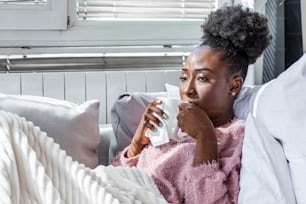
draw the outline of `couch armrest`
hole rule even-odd
[[[115,137],[114,136],[113,130],[111,124],[103,124],[99,125],[99,130],[101,141],[98,146],[97,152],[98,151],[99,164],[102,165],[108,165],[109,163],[110,157],[109,159],[109,154],[111,139]]]

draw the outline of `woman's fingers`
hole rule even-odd
[[[146,127],[154,131],[156,125],[157,126],[161,126],[162,124],[160,120],[160,118],[163,118],[164,116],[164,112],[156,105],[162,104],[162,101],[160,100],[151,100],[149,103],[147,110],[144,114],[144,120],[143,124],[145,128]]]
[[[144,127],[149,129],[153,131],[154,131],[155,128],[153,124],[149,122],[151,121],[147,120],[149,119],[145,119],[143,125]]]
[[[191,113],[190,112],[194,107],[192,106],[196,105],[188,102],[183,102],[181,103],[180,103],[178,107],[179,107],[179,112],[176,118],[177,118],[178,127],[184,132],[186,131],[186,128],[195,122],[197,121],[192,121]]]
[[[156,106],[157,105],[162,103],[162,100],[156,100],[152,99],[154,100],[149,100],[149,104]]]
[[[181,111],[187,108],[187,107],[192,105],[192,103],[186,102],[181,102],[178,107],[179,109],[179,111]]]

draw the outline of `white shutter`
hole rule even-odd
[[[67,28],[67,0],[0,0],[0,30],[46,30],[44,29],[53,30],[62,30]]]
[[[206,17],[210,11],[214,10],[216,6],[216,0],[78,0],[77,9],[77,17],[81,19],[138,19],[136,20],[142,19],[146,20],[151,19],[202,19]]]

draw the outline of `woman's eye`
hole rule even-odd
[[[179,79],[181,82],[187,81],[187,77],[185,76],[180,76]]]
[[[199,78],[198,76],[198,80],[202,82],[208,81],[208,78],[204,76],[200,76]]]

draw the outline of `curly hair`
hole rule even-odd
[[[221,8],[209,14],[208,18],[201,27],[203,31],[202,41],[203,39],[202,45],[207,45],[212,48],[223,51],[224,59],[231,63],[231,70],[234,72],[242,70],[243,76],[244,78],[246,76],[248,65],[255,63],[256,59],[261,55],[265,48],[269,45],[271,38],[267,23],[267,18],[257,12],[252,11],[248,8],[244,8],[240,5],[235,6],[229,6]]]

